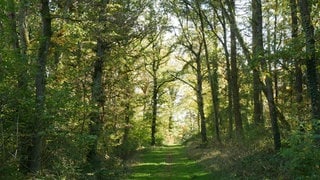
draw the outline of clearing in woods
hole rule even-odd
[[[185,151],[185,147],[181,145],[176,145],[170,146],[157,147],[138,154],[137,161],[131,165],[131,169],[132,173],[127,179],[142,179],[165,180],[169,179],[173,180],[188,179],[214,179],[211,173],[205,171],[202,167],[198,165],[196,161],[188,159]]]

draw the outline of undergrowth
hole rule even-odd
[[[283,140],[283,147],[280,152],[273,151],[273,142],[271,138],[270,131],[266,130],[255,130],[250,132],[251,135],[242,140],[236,139],[228,139],[221,143],[211,141],[206,148],[201,148],[201,141],[199,138],[190,140],[186,143],[189,157],[196,159],[206,168],[217,175],[218,179],[320,179],[320,149],[315,144],[311,134],[305,133],[294,133],[289,135],[290,138]]]
[[[320,147],[314,142],[314,138],[312,134],[298,131],[293,133],[290,137],[287,142],[287,147],[282,149],[281,153],[280,153],[282,157],[286,159],[284,166],[282,167],[282,171],[288,174],[289,177],[303,179],[307,178],[312,179],[320,179]]]

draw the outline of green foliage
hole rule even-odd
[[[287,173],[289,177],[296,178],[300,179],[311,178],[311,179],[320,177],[320,150],[318,145],[314,142],[314,138],[312,134],[308,132],[304,132],[296,131],[289,138],[287,143],[288,147],[283,148],[281,152],[281,156],[286,159],[286,162],[282,168],[283,171]]]
[[[196,81],[192,67],[196,65],[190,60],[190,55],[187,49],[199,49],[199,58],[204,60],[205,54],[202,42],[206,37],[209,54],[209,59],[215,59],[211,66],[217,70],[221,123],[221,136],[226,139],[228,128],[228,88],[225,69],[225,53],[218,42],[217,37],[225,37],[223,23],[228,28],[228,21],[225,17],[220,3],[213,1],[116,0],[112,1],[86,1],[48,0],[52,17],[52,35],[46,67],[44,121],[45,128],[39,132],[43,137],[41,171],[36,175],[25,173],[21,165],[28,155],[28,150],[32,145],[32,133],[37,125],[35,121],[35,80],[39,46],[41,39],[41,21],[39,3],[34,0],[12,0],[0,2],[0,179],[102,179],[107,178],[116,179],[123,174],[124,160],[144,146],[149,146],[150,142],[152,111],[152,85],[157,83],[157,125],[156,144],[161,145],[165,142],[175,143],[186,140],[198,133],[196,97],[194,93],[188,85],[182,85],[184,80],[192,85]],[[266,125],[258,128],[252,124],[251,116],[253,111],[251,69],[259,66],[259,61],[264,57],[269,61],[270,71],[261,74],[278,80],[277,89],[277,105],[291,126],[296,128],[299,123],[294,118],[309,119],[309,100],[303,86],[303,101],[296,104],[294,83],[295,79],[295,60],[303,61],[305,47],[303,34],[291,39],[288,32],[290,28],[288,2],[275,2],[271,1],[264,4],[265,31],[266,55],[249,62],[242,54],[238,53],[239,76],[241,109],[245,125],[244,146],[250,145],[251,151],[242,147],[239,142],[230,141],[227,147],[235,152],[231,157],[240,161],[236,166],[236,175],[253,176],[267,170],[275,174],[279,166],[286,177],[307,177],[311,178],[319,176],[319,148],[314,145],[311,134],[294,133],[281,153],[281,157],[275,155],[266,148],[272,144],[270,122],[266,121]],[[101,81],[101,101],[98,108],[92,103],[93,65],[97,58],[97,39],[102,40],[104,53]],[[203,93],[209,135],[213,135],[210,110],[213,103],[209,97],[210,91],[207,78],[209,73],[203,69],[204,89]],[[313,1],[312,15],[315,26],[316,52],[318,57],[320,44],[319,17],[317,1]],[[87,156],[91,146],[97,143],[97,153],[101,163],[97,169],[88,163]],[[99,115],[101,133],[89,134],[92,121],[92,111]],[[197,1],[201,7],[206,18],[204,36],[200,36]],[[310,121],[304,121],[308,126],[305,131],[312,130]],[[172,83],[175,75],[183,81]],[[276,29],[272,21],[279,16]],[[168,124],[170,117],[173,123],[170,130]],[[149,166],[153,170],[163,165]],[[7,5],[15,6],[15,17],[12,8]],[[155,157],[160,157],[161,153],[154,153]],[[213,31],[210,22],[216,26]],[[247,18],[239,18],[245,23]],[[178,154],[179,149],[172,148]],[[281,164],[284,157],[286,164]],[[237,157],[248,152],[252,153]],[[178,171],[184,171],[182,166]],[[27,39],[23,39],[24,32]],[[242,166],[247,169],[241,171]],[[11,25],[16,24],[16,29]],[[306,67],[302,65],[304,72]]]

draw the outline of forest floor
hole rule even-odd
[[[284,163],[283,158],[280,157],[278,153],[273,151],[271,141],[269,139],[261,141],[261,140],[258,141],[250,140],[246,142],[242,142],[232,141],[220,143],[215,142],[211,142],[204,148],[201,147],[201,142],[197,139],[186,142],[187,152],[187,156],[191,159],[197,160],[199,164],[214,175],[215,179],[288,179],[286,174],[282,174],[279,166]]]
[[[133,162],[130,167],[131,173],[127,179],[145,179],[162,180],[164,179],[169,180],[192,179],[214,179],[213,175],[198,164],[197,160],[192,160],[187,157],[186,147],[181,145],[173,145],[171,146],[167,146],[155,147],[150,149],[144,150],[136,155]]]
[[[198,138],[195,138],[186,142],[184,145],[164,146],[145,149],[136,154],[133,164],[131,163],[129,175],[127,179],[152,179],[156,180],[169,179],[177,180],[182,179],[216,179],[220,180],[239,179],[287,179],[285,174],[281,174],[278,166],[284,162],[283,161],[278,154],[273,151],[270,144],[272,141],[268,140],[260,141],[251,141],[251,143],[245,142],[240,143],[235,141],[231,142],[218,143],[212,142],[208,143],[205,147],[202,147],[201,142]]]

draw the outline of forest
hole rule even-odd
[[[144,153],[148,149],[171,145],[183,144],[193,158],[198,159],[201,167],[213,173],[228,172],[235,179],[320,179],[320,4],[317,0],[31,0],[0,0],[0,179],[130,179],[130,160],[138,153]],[[215,151],[223,155],[211,158],[205,157]],[[173,152],[180,151],[180,147],[168,147]]]

